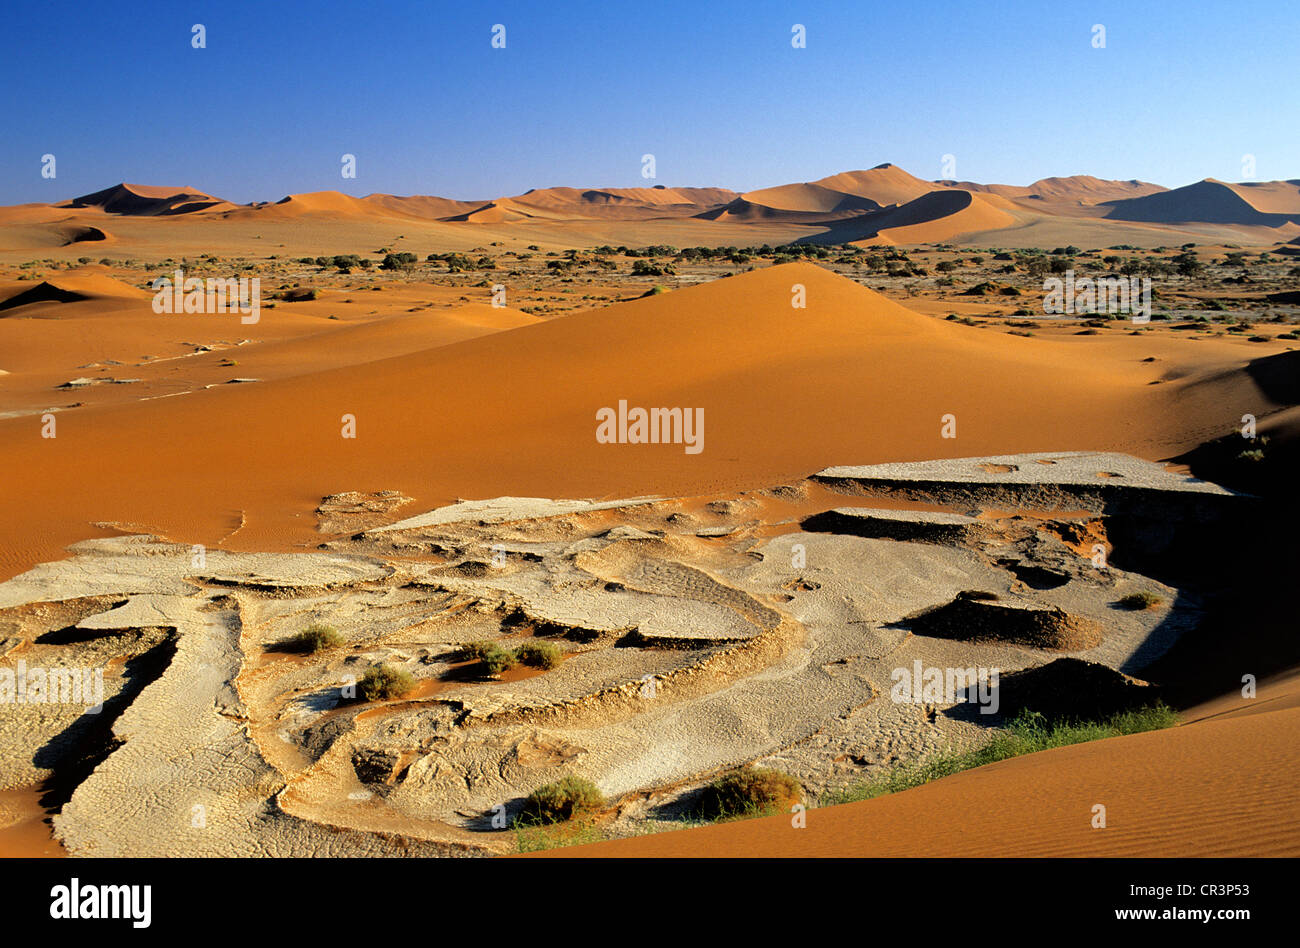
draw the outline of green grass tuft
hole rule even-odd
[[[1022,712],[985,745],[972,751],[943,753],[927,759],[904,763],[873,779],[819,797],[817,806],[827,806],[869,799],[905,790],[964,771],[1002,760],[1063,746],[1171,727],[1179,723],[1177,714],[1161,703],[1151,707],[1118,713],[1099,721],[1087,722],[1062,721],[1049,726],[1041,714],[1030,711]]]

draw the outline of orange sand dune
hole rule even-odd
[[[448,221],[489,224],[514,223],[527,220],[538,215],[538,209],[524,207],[509,199],[501,199],[484,205],[474,210],[450,217]]]
[[[136,216],[156,216],[232,210],[236,205],[189,187],[183,188],[138,185],[122,183],[94,193],[76,198],[59,207],[79,209],[94,208],[109,214]]]
[[[194,542],[263,549],[315,542],[310,513],[323,495],[345,490],[399,489],[429,507],[459,496],[625,496],[650,493],[687,494],[769,485],[833,464],[1071,449],[1118,449],[1146,457],[1168,457],[1237,425],[1244,403],[1262,417],[1275,407],[1241,368],[1256,351],[1237,341],[1119,338],[1114,340],[1020,338],[932,320],[813,265],[788,264],[616,306],[361,365],[135,403],[86,407],[57,413],[57,438],[42,438],[39,417],[0,418],[0,453],[6,458],[9,488],[0,498],[0,515],[9,527],[0,543],[0,570],[8,574],[54,556],[100,521],[128,522]],[[688,455],[681,445],[597,444],[595,412],[622,399],[633,406],[700,407],[706,412],[704,451]],[[1224,401],[1195,398],[1196,380],[1149,383],[1182,364],[1222,367],[1235,391]],[[283,307],[263,314],[264,333],[293,316]],[[941,415],[956,414],[959,437],[941,438]],[[356,439],[341,438],[344,414],[356,418]],[[795,283],[804,286],[807,308],[790,307]]]
[[[736,193],[723,188],[676,188],[660,187],[580,189],[565,186],[531,190],[512,199],[531,206],[556,208],[583,205],[634,204],[664,208],[680,205],[710,206],[727,203],[737,197]]]
[[[1167,223],[1206,222],[1276,227],[1291,223],[1300,223],[1300,186],[1290,182],[1272,182],[1248,185],[1228,184],[1211,178],[1185,187],[1135,198],[1106,202],[1110,219]]]
[[[747,192],[740,196],[748,203],[774,209],[807,212],[833,212],[853,209],[876,210],[882,207],[875,200],[836,190],[816,184],[805,183],[785,185]]]
[[[1168,190],[1163,186],[1136,180],[1121,181],[1100,179],[1089,175],[1074,175],[1065,177],[1050,177],[1041,179],[1028,186],[993,184],[984,185],[971,182],[951,182],[951,186],[967,190],[992,194],[1013,199],[1030,198],[1044,202],[1094,204],[1104,201],[1143,196]]]
[[[265,309],[259,322],[247,325],[234,315],[183,314],[158,316],[146,301],[152,295],[102,275],[94,266],[62,274],[47,284],[16,283],[0,285],[0,350],[6,375],[0,378],[0,412],[41,410],[75,400],[91,406],[176,394],[239,377],[266,380],[322,371],[430,349],[482,335],[538,322],[541,318],[479,303],[413,311],[411,305],[442,297],[451,303],[460,300],[460,291],[414,285],[397,287],[377,300],[341,301],[342,294],[326,293],[320,299]],[[133,379],[133,383],[83,387],[70,397],[57,389],[74,377],[96,380]],[[391,315],[378,315],[368,308],[376,305]],[[342,310],[347,318],[333,318]]]
[[[715,222],[779,222],[797,224],[822,224],[859,216],[861,211],[850,206],[840,211],[792,210],[754,203],[744,198],[738,198],[729,204],[697,214],[696,219]],[[863,208],[870,207],[865,199],[845,195],[844,202],[859,202]]]
[[[384,206],[382,202],[369,202],[334,190],[287,195],[274,204],[239,208],[223,216],[236,219],[252,217],[259,219],[310,217],[342,217],[347,218],[392,216],[392,210]]]
[[[1300,216],[1300,180],[1289,180],[1285,181],[1251,182],[1234,184],[1221,182],[1214,183],[1222,183],[1254,208],[1264,213],[1289,215],[1294,219]]]
[[[882,206],[894,204],[904,204],[932,191],[941,189],[941,185],[919,179],[893,164],[885,163],[869,170],[845,172],[815,181],[813,185],[869,199]]]
[[[793,829],[790,816],[780,816],[550,851],[538,856],[623,857],[749,857],[1040,857],[1044,856],[1203,857],[1300,856],[1300,783],[1293,778],[1300,764],[1300,676],[1290,675],[1249,702],[1235,696],[1184,716],[1189,723],[1173,728],[1056,749],[992,764],[913,789],[868,801],[807,811],[806,828]],[[1106,828],[1092,828],[1093,806],[1105,806]]]
[[[998,229],[1015,224],[1016,218],[1004,208],[1009,204],[1006,199],[993,195],[979,195],[955,189],[928,192],[900,206],[848,220],[832,226],[825,234],[818,237],[818,241],[899,244],[940,242],[965,233]]]
[[[371,194],[360,200],[396,215],[435,220],[449,217],[469,211],[481,206],[484,201],[464,201],[424,195],[400,196],[385,194]]]

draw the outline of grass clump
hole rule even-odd
[[[282,642],[283,649],[313,654],[340,646],[345,642],[344,637],[332,626],[317,623],[311,625]]]
[[[520,821],[525,825],[538,825],[565,822],[581,817],[590,817],[606,806],[605,798],[598,788],[587,778],[569,775],[556,782],[537,787],[526,799]]]
[[[413,676],[406,670],[382,664],[371,667],[363,676],[358,685],[358,694],[362,700],[370,701],[397,698],[413,689],[415,683]]]
[[[1147,591],[1128,594],[1119,600],[1119,605],[1125,608],[1133,610],[1144,610],[1153,608],[1163,603],[1163,597]]]
[[[461,645],[458,654],[459,661],[480,661],[491,674],[498,674],[520,664],[547,670],[557,667],[562,661],[563,651],[550,642],[525,643],[512,651],[491,640],[478,640]]]
[[[769,815],[800,799],[802,792],[801,784],[793,777],[780,771],[762,768],[748,767],[730,772],[716,779],[704,789],[699,802],[699,810],[706,819],[723,820]]]
[[[925,760],[904,763],[871,780],[822,795],[817,802],[820,807],[870,799],[912,788],[956,773],[1017,756],[1069,745],[1171,727],[1178,723],[1178,714],[1164,705],[1158,703],[1150,707],[1118,713],[1097,721],[1085,722],[1061,721],[1049,725],[1041,713],[1030,711],[1022,712],[983,746],[972,751],[943,753]]]
[[[526,665],[547,670],[554,669],[562,662],[562,651],[554,644],[547,642],[539,642],[537,643],[527,643],[516,648],[514,654],[518,661]]]
[[[486,670],[492,674],[498,674],[516,666],[518,660],[514,652],[504,648],[495,642],[484,640],[470,642],[460,647],[459,657],[463,661],[479,661],[485,666]]]

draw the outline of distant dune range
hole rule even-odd
[[[476,200],[382,194],[354,197],[333,190],[293,194],[278,201],[239,205],[190,187],[176,188],[121,184],[67,201],[0,208],[0,254],[115,241],[120,229],[135,247],[147,247],[150,236],[179,251],[246,244],[247,239],[279,240],[290,251],[327,250],[321,244],[370,232],[390,235],[393,227],[467,248],[491,240],[570,246],[597,244],[751,245],[803,241],[889,245],[950,241],[1015,246],[1049,243],[1167,245],[1193,238],[1281,244],[1300,235],[1300,180],[1232,184],[1210,179],[1173,190],[1141,181],[1108,181],[1085,175],[1046,178],[1027,186],[923,180],[890,163],[875,168],[740,193],[714,187],[541,188],[518,195]],[[141,227],[146,221],[166,231]]]
[[[55,557],[98,523],[131,524],[178,539],[249,549],[290,549],[315,542],[311,512],[325,495],[348,490],[400,490],[428,508],[458,497],[687,495],[772,484],[840,462],[862,463],[1069,449],[1118,450],[1153,459],[1171,457],[1235,428],[1246,409],[1263,419],[1280,407],[1265,389],[1269,359],[1236,339],[1106,337],[1081,340],[1010,337],[922,316],[848,279],[809,264],[788,264],[551,321],[482,305],[416,314],[402,311],[365,325],[326,320],[329,302],[304,302],[264,312],[258,325],[242,325],[229,316],[157,317],[146,294],[99,274],[59,274],[42,300],[0,311],[0,350],[5,351],[7,418],[0,418],[0,445],[10,487],[0,498],[7,529],[0,543],[0,573],[8,575]],[[699,406],[705,409],[704,452],[689,456],[677,446],[598,444],[594,413],[621,400],[644,406]],[[58,437],[42,439],[39,412],[59,397],[50,391],[74,374],[140,380],[94,386],[61,398],[84,406],[56,413]],[[246,337],[252,345],[196,352],[194,340],[226,340],[230,347]],[[940,438],[941,415],[957,415],[959,438]],[[807,310],[790,308],[791,288],[806,287]],[[343,415],[356,416],[357,439],[341,438]],[[2,290],[10,298],[31,289],[20,282]],[[61,303],[55,290],[82,298]]]

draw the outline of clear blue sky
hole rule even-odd
[[[6,124],[0,148],[0,204],[63,199],[120,182],[191,186],[237,201],[275,200],[291,192],[326,189],[488,198],[551,185],[639,186],[642,154],[656,155],[658,184],[727,186],[739,190],[805,180],[891,161],[926,179],[941,178],[941,156],[953,154],[959,179],[1023,185],[1044,176],[1083,173],[1179,186],[1209,176],[1228,180],[1300,178],[1300,113],[1294,88],[1300,21],[1298,0],[1107,2],[814,2],[455,2],[411,0],[90,4],[57,0],[10,12],[0,44],[0,97]],[[357,155],[357,179],[341,179],[340,156]],[[791,48],[791,25],[806,25],[807,49]],[[41,155],[57,158],[57,179],[41,178]],[[190,47],[194,23],[206,25],[207,49]],[[506,25],[506,49],[490,47],[494,23]],[[1092,26],[1106,26],[1106,49],[1092,48]],[[1256,175],[1242,175],[1242,155],[1255,155]]]

